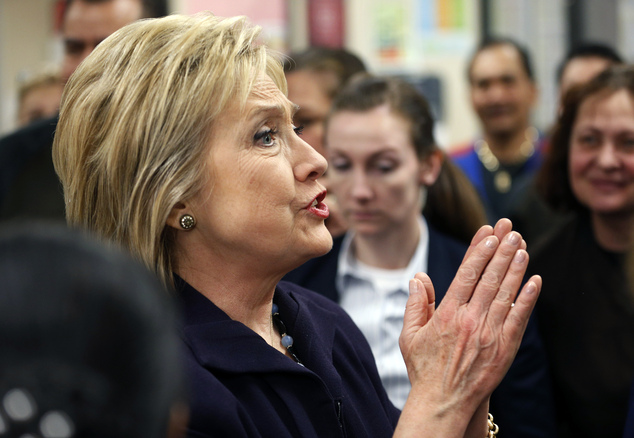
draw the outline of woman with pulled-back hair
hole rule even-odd
[[[344,218],[350,227],[345,236],[334,239],[333,250],[326,255],[312,260],[287,275],[285,279],[316,291],[340,303],[360,328],[370,343],[382,381],[392,402],[399,408],[405,405],[410,389],[407,371],[398,346],[398,335],[402,327],[409,292],[408,281],[418,271],[426,272],[434,283],[437,303],[443,299],[467,249],[469,237],[486,222],[484,210],[474,189],[467,178],[441,151],[433,138],[434,122],[427,100],[414,86],[398,78],[366,76],[355,78],[335,99],[326,123],[325,151],[329,161],[329,181],[331,192],[336,196]],[[508,376],[492,399],[501,428],[512,436],[548,436],[553,424],[548,409],[550,398],[543,350],[532,323],[519,354],[531,362],[512,366]],[[539,416],[522,408],[528,405],[542,406]]]

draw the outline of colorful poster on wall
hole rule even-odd
[[[376,31],[375,36],[377,45],[378,57],[385,63],[391,63],[400,61],[406,53],[406,39],[410,33],[409,22],[405,5],[401,2],[397,2],[386,0],[379,0],[375,6],[374,24]]]
[[[468,0],[373,0],[373,17],[375,32],[375,41],[377,57],[384,65],[408,63],[423,55],[457,55],[466,53],[473,45],[472,16],[473,3]]]
[[[469,15],[468,0],[414,0],[415,22],[413,26],[415,30],[415,45],[418,50],[423,49],[427,53],[440,54],[444,53],[459,54],[468,51],[472,44],[472,33],[469,27]]]
[[[252,23],[259,25],[263,28],[262,36],[269,47],[277,50],[284,51],[286,38],[287,25],[286,0],[233,0],[229,1],[225,0],[181,0],[183,13],[191,15],[203,11],[210,11],[219,16],[227,17],[231,16],[244,15],[248,17]]]

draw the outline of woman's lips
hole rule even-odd
[[[376,218],[376,214],[374,212],[366,211],[352,211],[354,212],[350,212],[350,219],[354,221],[368,221],[372,220]]]
[[[329,216],[329,210],[327,205],[322,201],[325,199],[327,192],[323,191],[317,196],[312,201],[307,208],[308,211],[317,216],[326,220]]]
[[[620,181],[617,181],[605,179],[595,179],[591,180],[591,184],[597,189],[601,191],[605,191],[608,192],[622,189],[624,187],[624,183]]]

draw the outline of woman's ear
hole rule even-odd
[[[174,228],[178,230],[183,230],[182,226],[181,228],[180,220],[184,214],[191,214],[190,208],[186,204],[182,202],[177,202],[174,206],[170,212],[166,221],[166,225],[170,227]]]
[[[445,156],[440,149],[436,149],[425,158],[420,161],[419,182],[426,187],[432,186],[436,181],[440,172]]]

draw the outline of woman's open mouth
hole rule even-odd
[[[327,205],[323,201],[325,198],[327,193],[325,190],[316,196],[307,208],[307,210],[319,217],[325,219],[329,218],[329,210]]]

